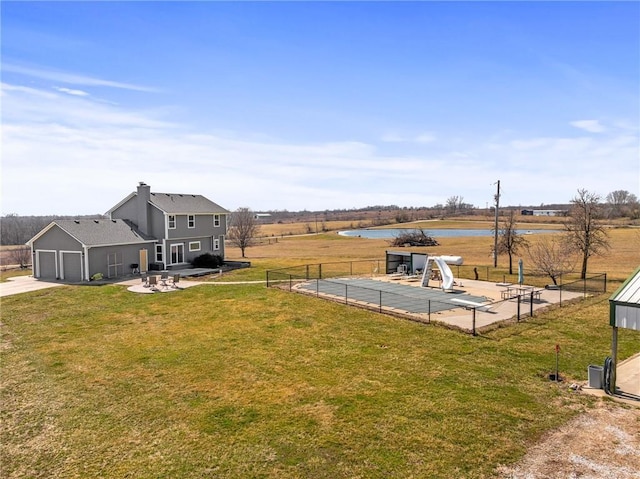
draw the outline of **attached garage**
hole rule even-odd
[[[35,278],[52,280],[57,279],[69,282],[89,281],[93,276],[99,273],[105,278],[116,278],[125,276],[136,270],[146,270],[147,258],[154,253],[156,240],[140,233],[133,224],[125,220],[57,220],[51,223],[27,243],[32,249]]]

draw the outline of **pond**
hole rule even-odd
[[[391,239],[396,237],[403,233],[409,233],[417,230],[409,228],[393,228],[391,229],[364,229],[339,231],[337,234],[352,237],[359,237],[371,239]],[[442,237],[491,237],[495,234],[492,230],[480,229],[429,229],[423,228],[424,233],[435,238]],[[517,230],[518,234],[525,234],[556,233],[558,230]]]

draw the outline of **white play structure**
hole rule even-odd
[[[440,272],[441,282],[441,288],[445,291],[450,291],[453,289],[454,281],[454,276],[448,264],[457,265],[463,265],[463,258],[459,256],[427,256],[426,263],[423,272],[421,286],[427,287],[431,278],[434,264],[435,264]]]

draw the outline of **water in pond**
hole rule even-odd
[[[338,234],[351,237],[359,237],[373,239],[389,239],[394,238],[403,233],[408,233],[416,230],[409,228],[393,228],[391,229],[367,229],[339,231]],[[494,236],[493,230],[475,229],[428,229],[424,228],[423,231],[427,234],[435,238],[442,237],[471,237]],[[516,230],[520,234],[526,234],[553,233],[558,231],[552,230]]]

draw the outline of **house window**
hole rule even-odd
[[[156,251],[155,257],[155,261],[158,262],[162,262],[163,260],[163,249],[162,245],[158,244],[156,246],[155,252]]]
[[[216,251],[220,249],[220,240],[218,238],[214,238],[213,243],[213,250]]]
[[[171,229],[176,229],[176,216],[174,215],[168,215],[168,228]]]
[[[171,264],[183,263],[184,261],[184,244],[174,244],[170,246],[171,260]]]
[[[188,215],[188,228],[195,228],[195,215]]]
[[[200,241],[195,241],[193,242],[189,242],[189,251],[200,251],[201,249],[201,245]]]
[[[215,227],[219,227],[220,225],[220,216],[219,214],[215,214],[213,217],[214,228]]]

